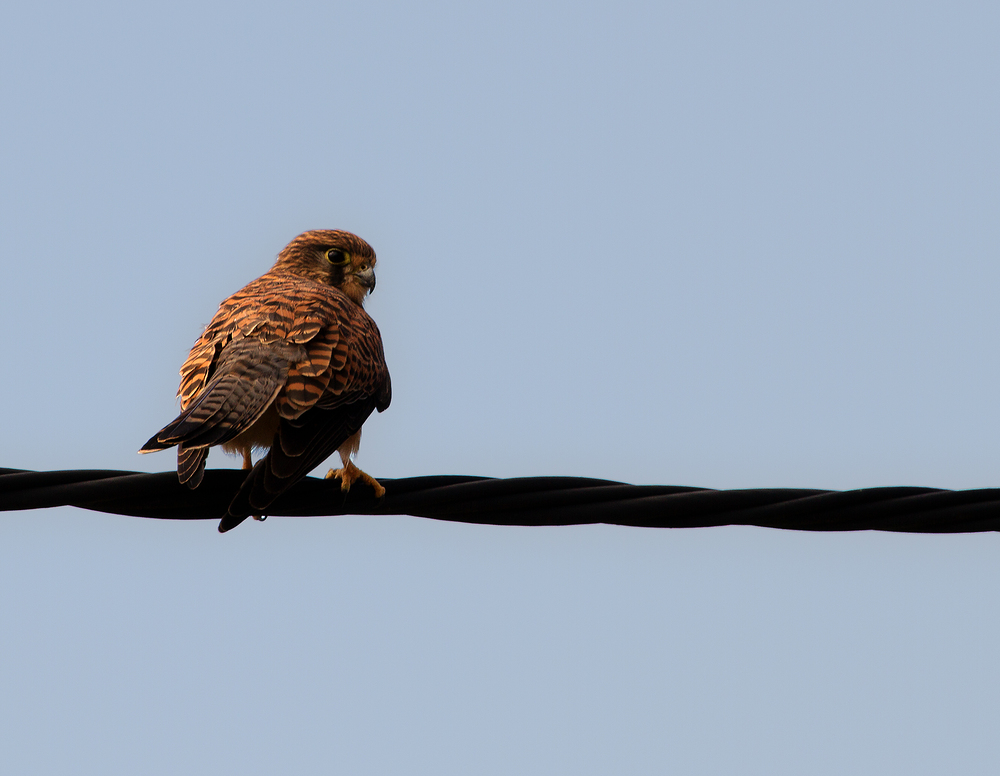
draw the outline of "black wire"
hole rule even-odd
[[[599,523],[629,526],[671,528],[743,525],[814,531],[880,530],[925,533],[1000,531],[1000,489],[953,491],[915,487],[889,487],[842,491],[791,489],[715,490],[670,486],[638,486],[609,481],[569,477],[540,477],[505,479],[458,476],[432,476],[380,481],[387,491],[381,502],[362,484],[343,495],[336,480],[306,478],[281,497],[270,510],[271,515],[300,516],[341,515],[407,515],[459,522],[498,525],[569,525]],[[208,470],[201,485],[194,491],[179,483],[175,472],[149,474],[126,471],[86,470],[39,472],[0,468],[0,511],[24,510],[68,505],[107,513],[169,519],[220,519],[245,475],[240,470]]]

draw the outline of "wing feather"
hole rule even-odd
[[[219,364],[210,382],[188,405],[177,418],[151,438],[143,450],[163,449],[181,443],[188,448],[206,447],[231,441],[262,416],[284,385],[290,364],[301,357],[299,346],[272,347],[264,349],[257,340],[241,338],[232,341],[223,349]]]
[[[277,436],[267,456],[254,467],[229,508],[229,522],[233,524],[251,514],[262,514],[281,494],[333,453],[350,437],[357,433],[372,412],[388,407],[391,389],[378,328],[370,317],[338,291],[332,289],[325,294],[326,307],[320,313],[328,323],[308,345],[306,364],[295,364],[289,371],[288,383],[276,401],[280,419]],[[319,371],[323,371],[314,378],[308,373]]]
[[[295,421],[282,420],[275,443],[266,457],[257,463],[234,498],[220,527],[222,531],[230,530],[251,514],[264,514],[277,498],[327,458],[360,429],[374,408],[374,402],[359,402],[332,410],[315,408]]]

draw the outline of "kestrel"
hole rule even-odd
[[[358,479],[370,485],[381,499],[385,488],[350,461],[359,448],[362,425],[375,408],[380,412],[390,405],[391,385],[378,328],[363,308],[363,300],[375,287],[375,252],[362,238],[340,230],[314,230],[299,235],[284,248],[271,270],[224,301],[182,365],[179,395],[182,414],[147,441],[140,454],[178,446],[178,479],[193,489],[201,483],[210,446],[243,455],[243,469],[250,471],[219,524],[220,533],[231,529],[251,515],[260,516],[284,492],[335,451],[339,452],[343,467],[326,475],[340,477],[344,492]],[[251,454],[254,449],[268,449],[268,453],[253,466]]]

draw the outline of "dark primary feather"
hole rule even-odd
[[[301,347],[276,342],[264,351],[258,342],[241,338],[231,342],[222,352],[217,369],[207,387],[195,397],[179,416],[150,439],[141,450],[146,451],[164,449],[182,443],[188,448],[206,447],[225,443],[233,439],[252,425],[273,401],[284,384],[291,364],[305,353]]]
[[[274,444],[265,458],[257,463],[242,484],[220,525],[220,531],[226,531],[237,525],[252,514],[264,514],[277,498],[335,451],[360,429],[376,405],[371,400],[338,407],[333,410],[313,409],[295,421],[282,421]]]

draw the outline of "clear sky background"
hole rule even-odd
[[[379,253],[378,288],[367,307],[382,329],[394,390],[392,408],[367,423],[359,464],[374,475],[582,475],[639,483],[720,487],[996,486],[1000,481],[997,292],[1000,287],[1000,7],[984,2],[508,2],[502,3],[11,2],[0,23],[2,467],[172,470],[174,455],[136,456],[137,447],[176,414],[177,369],[221,300],[266,270],[289,239],[308,228],[349,228]],[[745,528],[663,531],[600,526],[532,529],[464,526],[403,517],[273,519],[218,536],[215,522],[163,522],[62,509],[0,515],[0,772],[15,774],[610,774],[994,774],[1000,766],[1000,537],[812,534]],[[208,466],[238,466],[217,450]]]

